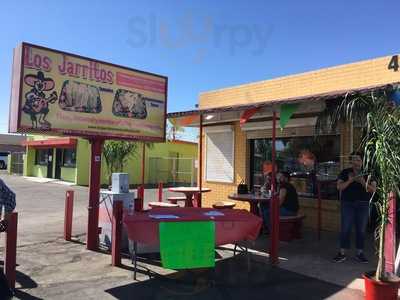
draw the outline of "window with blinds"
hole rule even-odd
[[[234,180],[234,133],[231,126],[213,126],[205,129],[206,137],[206,158],[205,169],[206,180],[210,181],[232,183]]]

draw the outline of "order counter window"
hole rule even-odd
[[[336,187],[336,180],[340,170],[340,139],[339,135],[328,135],[326,136],[280,138],[276,140],[276,161],[279,170],[286,171],[291,174],[291,182],[295,186],[300,197],[317,197],[317,181],[320,182],[322,199],[330,199],[334,200],[338,199],[338,195]],[[265,181],[265,177],[269,171],[268,164],[272,159],[272,139],[252,139],[250,142],[250,166],[251,180],[250,185],[253,189],[262,186]]]

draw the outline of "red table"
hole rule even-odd
[[[168,189],[170,190],[168,191],[181,193],[185,194],[186,198],[185,207],[193,207],[193,203],[194,195],[201,193],[209,192],[212,190],[208,188],[203,188],[202,187],[201,192],[199,187],[173,187]]]
[[[232,194],[227,197],[232,200],[248,202],[250,205],[250,212],[253,214],[258,216],[259,214],[258,208],[258,204],[262,202],[269,202],[271,198],[271,196],[266,196],[251,194]]]
[[[154,208],[150,211],[146,212],[136,212],[132,215],[124,214],[123,222],[127,230],[128,236],[130,240],[150,245],[159,245],[159,222],[179,222],[202,221],[209,221],[211,220],[215,222],[216,234],[215,232],[216,245],[222,245],[245,240],[254,240],[257,238],[262,225],[262,219],[252,214],[245,210],[239,210],[231,209],[221,211],[225,215],[211,217],[203,215],[205,212],[214,211],[216,209],[206,208]],[[178,219],[155,219],[148,216],[156,214],[164,214],[175,215],[179,217]]]
[[[134,278],[136,281],[137,261],[137,242],[149,245],[159,245],[159,222],[180,222],[203,221],[209,221],[211,220],[215,222],[215,241],[217,246],[245,240],[254,240],[257,238],[262,225],[262,219],[244,210],[237,210],[231,209],[223,211],[224,215],[211,217],[203,214],[206,212],[216,210],[207,208],[154,208],[150,211],[146,212],[136,212],[132,215],[124,214],[123,220],[128,236],[129,240],[133,241],[133,249],[132,259],[134,266]],[[179,217],[178,219],[155,219],[148,216],[157,214],[162,214],[175,215]]]

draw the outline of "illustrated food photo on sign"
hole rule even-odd
[[[165,141],[165,125],[167,94],[167,77],[155,74],[124,67],[30,44],[23,43],[14,50],[14,54],[10,123],[10,132],[24,132],[89,136],[99,136],[106,138],[136,139],[154,141]]]
[[[63,84],[63,86],[60,94],[59,105],[63,110],[70,111],[82,112],[91,113],[100,113],[102,109],[101,100],[99,90],[96,86],[86,84],[74,81],[66,80]]]

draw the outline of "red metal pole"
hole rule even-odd
[[[388,219],[388,223],[386,224],[385,233],[385,245],[384,249],[385,265],[385,271],[393,274],[395,271],[396,244],[396,195],[392,191],[389,195]]]
[[[115,201],[113,204],[113,208],[112,231],[112,243],[111,247],[112,265],[115,266],[120,266],[121,264],[121,254],[120,249],[121,245],[122,229],[123,206],[123,205],[122,201]]]
[[[141,204],[140,205],[142,209],[144,204],[143,202],[144,200],[144,196],[145,178],[145,160],[146,150],[146,146],[145,142],[143,142],[142,153],[142,160],[141,175],[141,179],[142,191],[141,189],[142,195],[141,200]]]
[[[146,150],[146,146],[145,142],[143,142],[142,155],[142,164],[141,173],[142,185],[144,188],[145,180],[145,160]]]
[[[159,182],[158,191],[158,201],[161,202],[162,202],[163,194],[163,183],[161,182]]]
[[[71,241],[72,227],[73,211],[74,191],[70,190],[66,191],[65,208],[64,227],[64,239],[67,241]]]
[[[270,253],[270,262],[275,265],[279,263],[278,255],[279,235],[279,207],[278,203],[279,199],[277,199],[276,194],[276,150],[276,125],[277,117],[275,109],[273,115],[272,141],[272,179],[271,186],[272,198],[270,204],[270,217],[272,226],[271,230]]]
[[[199,139],[199,156],[198,154],[199,160],[199,176],[198,180],[199,184],[199,188],[200,192],[197,196],[197,207],[202,207],[202,195],[201,193],[203,181],[202,178],[203,180],[203,117],[201,113],[200,116],[200,121],[199,128],[200,126]]]
[[[316,179],[317,184],[318,202],[318,213],[317,224],[318,236],[318,240],[322,239],[321,238],[321,233],[322,217],[321,212],[322,214],[321,207],[321,201],[322,203],[321,196],[321,189],[320,182],[317,180]]]
[[[7,279],[9,286],[14,289],[15,288],[16,272],[16,261],[17,239],[17,233],[18,213],[14,211],[10,216],[8,222],[8,226],[6,232],[6,239],[5,252],[4,265],[5,275]]]
[[[87,249],[90,250],[94,250],[94,251],[98,249],[98,230],[99,208],[99,194],[100,190],[101,168],[101,156],[102,150],[103,140],[99,139],[92,139],[91,142],[91,154],[90,175],[89,198],[88,217],[87,240]]]

